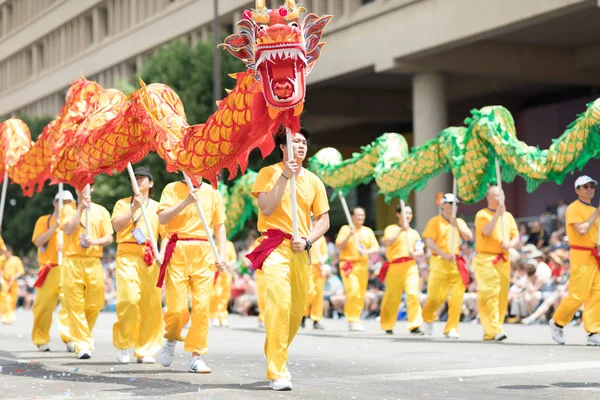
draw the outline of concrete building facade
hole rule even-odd
[[[502,104],[511,110],[517,119],[533,107],[595,97],[600,82],[600,0],[303,0],[303,4],[310,11],[319,14],[329,13],[336,16],[323,37],[327,44],[317,65],[308,80],[308,99],[303,123],[316,133],[314,141],[318,146],[336,145],[347,156],[386,131],[406,132],[410,145],[420,145],[433,138],[446,126],[462,124],[470,109],[492,104]],[[150,54],[173,40],[183,38],[191,44],[209,38],[213,12],[213,0],[0,0],[0,115],[26,114],[53,115],[60,111],[68,84],[82,74],[106,87],[115,86],[119,77],[133,77]],[[422,227],[430,216],[437,212],[433,200],[437,192],[451,189],[451,178],[441,175],[415,196],[417,225]],[[223,30],[232,32],[244,9],[251,8],[255,2],[242,0],[219,0],[220,20]],[[551,138],[542,132],[537,135],[525,135],[542,143]],[[273,8],[284,1],[269,1]]]

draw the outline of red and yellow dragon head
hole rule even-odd
[[[266,0],[256,0],[256,8],[243,12],[244,19],[236,24],[241,27],[241,31],[228,37],[223,45],[231,54],[245,63],[249,70],[254,71],[256,79],[261,81],[264,98],[268,107],[269,114],[274,120],[281,111],[294,109],[294,115],[299,116],[303,110],[306,88],[306,77],[312,69],[324,44],[321,40],[323,30],[332,17],[327,15],[322,17],[312,14],[307,15],[302,23],[299,22],[300,13],[306,10],[294,0],[286,0],[285,5],[273,10],[266,8]]]

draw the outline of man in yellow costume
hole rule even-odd
[[[36,291],[36,296],[33,308],[34,320],[32,332],[32,341],[40,351],[50,351],[49,345],[50,339],[49,333],[51,328],[53,312],[57,305],[62,290],[61,269],[58,263],[59,246],[58,239],[61,222],[72,216],[74,212],[74,198],[70,191],[64,190],[55,196],[53,203],[54,207],[54,213],[42,216],[37,220],[32,237],[32,241],[38,250],[38,260],[39,268],[38,277],[35,283]],[[58,326],[61,338],[65,344],[70,343],[71,339],[69,332],[69,323],[67,309],[62,303],[58,319]],[[58,200],[62,196],[63,208],[60,219],[58,213]]]
[[[346,295],[346,302],[344,306],[344,314],[349,324],[349,331],[365,331],[360,320],[364,305],[364,299],[368,284],[368,274],[369,256],[379,251],[379,244],[371,228],[364,226],[365,218],[365,210],[360,207],[355,207],[349,211],[353,226],[345,225],[341,227],[336,239],[336,246],[339,250],[340,271]]]
[[[258,229],[261,233],[260,243],[253,252],[245,256],[252,261],[253,268],[263,270],[266,288],[266,304],[265,317],[266,339],[264,347],[267,363],[267,377],[270,381],[270,388],[278,391],[292,389],[291,376],[287,368],[288,349],[299,328],[306,306],[309,283],[309,267],[308,250],[329,228],[329,206],[324,185],[317,176],[302,167],[302,163],[306,156],[310,135],[304,128],[293,134],[292,144],[293,158],[289,160],[285,134],[279,134],[276,139],[276,147],[280,152],[282,162],[260,169],[252,190],[253,196],[257,197],[259,206]],[[297,186],[296,190],[298,230],[300,238],[292,239],[293,227],[292,202],[289,183],[291,179],[295,180]],[[311,211],[316,217],[316,221],[311,231]]]
[[[179,181],[168,184],[163,190],[158,209],[159,222],[164,225],[165,235],[168,239],[164,258],[158,280],[159,288],[166,280],[166,304],[167,310],[164,316],[165,327],[164,342],[160,355],[161,364],[166,367],[172,364],[177,341],[184,341],[184,351],[193,353],[187,369],[192,373],[209,373],[213,371],[206,364],[203,358],[208,352],[208,335],[210,302],[215,270],[215,264],[219,271],[224,271],[226,256],[225,252],[226,234],[224,223],[226,218],[221,195],[208,184],[202,183],[191,192],[185,182]],[[221,261],[217,264],[207,237],[212,234],[210,227],[214,229]],[[181,333],[189,318],[188,297],[191,290],[191,325],[185,338]],[[208,233],[204,228],[195,202],[201,205],[209,229]]]
[[[6,246],[5,254],[5,258],[2,262],[1,268],[2,278],[0,293],[0,313],[2,316],[2,322],[7,325],[13,324],[16,320],[16,309],[18,298],[18,287],[17,279],[25,273],[23,264],[19,257],[14,256],[10,246]]]
[[[228,305],[231,298],[231,293],[233,277],[232,271],[237,260],[237,253],[234,244],[230,241],[226,241],[226,256],[225,260],[226,264],[226,269],[222,272],[219,271],[215,272],[214,284],[212,289],[210,311],[210,316],[213,326],[219,327],[217,326],[229,327],[228,316]]]
[[[566,214],[566,231],[570,248],[571,274],[569,279],[568,294],[561,302],[549,323],[553,340],[559,344],[565,344],[563,327],[571,322],[575,313],[582,305],[584,306],[583,317],[584,328],[588,334],[587,345],[600,347],[600,247],[598,241],[600,225],[600,207],[597,208],[591,205],[598,182],[588,176],[580,176],[575,183],[575,190],[578,198],[567,207]]]
[[[475,249],[477,253],[473,261],[473,268],[475,272],[478,290],[478,305],[481,323],[484,330],[484,341],[501,341],[507,338],[502,328],[507,310],[510,281],[510,268],[509,249],[517,246],[520,239],[517,225],[513,215],[507,212],[503,201],[500,201],[500,189],[496,186],[491,186],[488,190],[486,195],[487,207],[478,212],[475,219],[476,239]]]
[[[313,328],[319,330],[325,329],[320,322],[323,318],[324,296],[324,289],[326,278],[321,268],[327,263],[329,256],[329,251],[325,237],[323,236],[316,241],[311,248],[310,255],[311,266],[310,271],[309,287],[306,310],[301,322],[302,329],[305,327],[305,319],[310,318],[313,322]]]
[[[408,322],[407,327],[410,333],[414,335],[422,335],[420,328],[423,322],[421,306],[419,300],[420,289],[419,284],[419,271],[415,259],[423,254],[423,247],[419,233],[409,226],[413,216],[412,209],[409,205],[405,205],[404,210],[406,220],[403,216],[401,205],[396,208],[397,223],[385,228],[382,242],[386,248],[386,254],[387,262],[382,266],[379,276],[380,281],[385,284],[385,292],[382,300],[380,316],[380,326],[388,334],[393,334],[393,329],[397,321],[397,317],[402,298],[403,292],[406,293],[406,301]]]
[[[160,349],[163,330],[161,296],[161,290],[156,285],[160,268],[154,264],[153,247],[149,240],[150,236],[142,216],[142,207],[144,208],[154,238],[158,238],[161,232],[157,212],[159,203],[150,198],[154,185],[153,176],[147,168],[137,168],[134,172],[140,193],[134,196],[121,199],[115,204],[112,216],[112,225],[117,234],[116,275],[117,302],[116,311],[118,320],[113,327],[113,344],[117,350],[117,360],[121,363],[128,363],[130,359],[129,349],[134,349],[134,355],[138,363],[155,363],[154,357]]]
[[[442,213],[430,219],[423,233],[423,237],[425,244],[433,253],[430,258],[430,266],[427,301],[423,309],[423,318],[424,322],[423,329],[425,334],[431,335],[433,330],[433,323],[437,318],[436,312],[448,297],[448,316],[444,331],[446,338],[456,339],[460,337],[458,331],[463,297],[469,282],[469,275],[464,258],[459,255],[460,239],[472,240],[473,236],[471,231],[463,219],[453,217],[453,204],[459,202],[452,193],[445,193],[440,202]]]
[[[66,222],[63,227],[65,237],[63,267],[64,277],[63,283],[64,297],[69,317],[69,329],[78,359],[90,359],[94,348],[94,342],[92,338],[92,331],[99,313],[104,305],[104,273],[101,261],[103,247],[113,243],[113,231],[110,219],[110,213],[101,205],[91,202],[91,194],[95,186],[90,184],[90,195],[78,191],[78,206],[72,218]]]

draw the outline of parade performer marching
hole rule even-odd
[[[34,285],[36,289],[35,302],[33,308],[34,322],[32,332],[32,341],[40,351],[50,351],[49,345],[50,339],[49,334],[52,322],[52,316],[62,292],[61,269],[59,265],[59,250],[58,235],[61,221],[71,218],[74,212],[74,198],[70,191],[64,190],[55,196],[53,203],[54,207],[53,213],[41,216],[35,224],[32,241],[38,250],[38,260],[39,268],[38,277]],[[69,323],[67,309],[62,303],[58,318],[58,326],[61,338],[65,344],[71,343],[71,338],[69,332]],[[58,203],[60,197],[63,202],[63,209],[59,219]]]
[[[423,233],[423,237],[425,244],[433,253],[430,258],[430,269],[427,290],[428,296],[423,311],[423,318],[424,322],[423,329],[425,334],[431,335],[433,330],[433,323],[436,319],[436,312],[444,302],[448,300],[448,319],[443,333],[447,338],[458,339],[460,336],[458,332],[463,297],[469,282],[469,274],[466,268],[466,261],[459,255],[460,239],[472,241],[473,235],[465,221],[455,216],[456,205],[460,201],[451,193],[445,193],[440,202],[442,213],[430,219]]]
[[[6,325],[13,324],[16,320],[16,309],[18,298],[18,287],[17,279],[25,273],[23,264],[19,257],[13,255],[12,247],[6,245],[5,255],[5,259],[2,264],[1,269],[1,276],[3,280],[1,284],[0,295],[0,313],[2,316],[2,322]]]
[[[310,255],[311,266],[310,271],[309,287],[306,310],[300,325],[304,328],[306,318],[310,318],[313,322],[313,328],[320,330],[324,329],[323,325],[319,322],[323,319],[324,295],[324,289],[326,278],[321,268],[328,262],[329,254],[326,238],[323,236],[316,241],[311,248]]]
[[[275,140],[283,161],[263,168],[259,172],[251,193],[257,198],[259,207],[258,229],[261,234],[258,245],[253,252],[246,256],[252,263],[253,268],[263,270],[266,288],[266,306],[265,317],[266,339],[264,348],[267,361],[267,377],[273,390],[292,390],[291,376],[287,367],[288,349],[298,330],[305,311],[309,284],[309,267],[308,250],[329,228],[329,205],[324,184],[312,173],[301,166],[306,156],[310,135],[304,128],[297,133],[287,135],[291,140],[286,142],[286,135],[280,134]],[[316,221],[311,231],[310,213],[315,215]],[[293,230],[297,223],[298,237],[292,238]],[[291,194],[295,191],[296,195],[295,204]],[[292,210],[297,207],[297,215],[292,214]]]
[[[150,198],[154,187],[154,178],[147,168],[138,168],[133,172],[140,192],[134,196],[121,199],[115,204],[112,216],[112,224],[116,234],[117,247],[116,262],[116,276],[117,298],[116,312],[118,321],[113,325],[113,344],[118,351],[117,358],[120,363],[128,363],[130,359],[129,349],[134,349],[134,355],[138,363],[155,363],[154,357],[160,349],[163,331],[161,297],[161,290],[156,285],[159,269],[154,263],[154,254],[145,223],[141,220],[143,207],[153,233],[153,237],[158,237],[162,227],[159,223],[157,212],[159,203]]]
[[[213,326],[218,326],[229,327],[228,315],[228,305],[231,298],[231,293],[233,277],[233,269],[237,260],[237,253],[234,245],[229,239],[226,243],[225,257],[226,269],[222,272],[216,271],[211,295],[210,312],[210,316]]]
[[[600,258],[599,251],[600,207],[595,207],[591,205],[598,182],[588,176],[580,176],[575,183],[575,192],[579,197],[566,208],[566,231],[570,248],[571,275],[569,279],[568,294],[561,302],[549,323],[553,340],[559,344],[565,344],[564,331],[564,326],[571,322],[575,313],[582,305],[584,306],[583,317],[584,328],[588,334],[587,345],[600,346]]]
[[[406,300],[408,323],[407,327],[410,333],[416,335],[422,335],[420,328],[423,322],[421,306],[419,300],[419,271],[415,259],[424,254],[420,234],[409,226],[413,216],[412,207],[399,205],[396,209],[396,215],[399,223],[386,227],[382,242],[386,247],[386,257],[388,261],[382,266],[379,276],[380,281],[385,284],[385,292],[382,300],[380,326],[388,334],[393,334],[393,329],[396,323],[403,292],[406,292]]]
[[[364,298],[368,284],[368,273],[369,255],[379,252],[379,244],[371,228],[364,226],[365,218],[365,210],[360,207],[354,207],[350,213],[353,226],[343,225],[338,233],[336,240],[336,246],[340,252],[340,271],[346,295],[346,302],[344,306],[344,314],[349,324],[349,331],[365,331],[360,320],[364,305]]]
[[[475,249],[477,253],[473,261],[473,268],[475,272],[478,290],[478,305],[481,323],[484,330],[484,341],[501,341],[507,338],[502,328],[507,310],[510,281],[510,268],[509,249],[517,246],[519,239],[519,234],[515,219],[506,209],[503,199],[503,194],[498,186],[491,186],[488,190],[486,195],[487,207],[477,212],[475,220],[476,238]]]
[[[78,199],[78,205],[73,217],[62,226],[65,235],[63,268],[64,268],[63,292],[69,318],[69,329],[78,359],[90,359],[94,348],[94,342],[92,336],[92,331],[99,313],[104,305],[104,274],[101,262],[103,247],[113,243],[113,231],[110,218],[110,213],[103,206],[91,202],[91,194],[95,185],[86,186],[85,192],[77,191]]]
[[[175,348],[178,341],[184,341],[184,351],[192,353],[187,370],[192,373],[209,373],[213,370],[207,366],[203,358],[208,352],[209,311],[215,268],[221,271],[225,269],[225,261],[217,262],[209,244],[209,236],[213,232],[205,230],[200,217],[197,204],[202,208],[208,226],[214,229],[221,260],[225,260],[226,234],[224,223],[226,218],[224,206],[220,193],[204,182],[192,190],[183,181],[169,183],[163,190],[157,211],[160,223],[164,225],[165,235],[168,241],[157,285],[161,288],[164,280],[166,287],[166,304],[167,310],[164,315],[165,329],[164,342],[160,355],[160,363],[167,368],[173,363]],[[190,316],[187,304],[189,292],[192,296],[191,324],[186,337],[182,336],[182,331]]]

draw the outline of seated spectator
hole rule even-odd
[[[539,249],[540,249],[548,245],[548,241],[549,237],[542,225],[540,221],[533,221],[531,224],[531,232],[528,239],[526,243],[535,245]]]
[[[325,265],[321,268],[326,278],[324,289],[324,315],[331,316],[335,318],[343,315],[343,311],[346,299],[343,284],[341,278],[337,275],[333,273],[333,269],[328,265]]]

